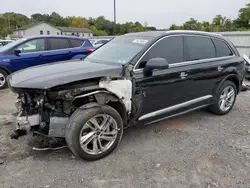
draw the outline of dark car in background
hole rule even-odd
[[[207,108],[216,115],[224,115],[230,112],[234,105],[237,95],[241,90],[245,67],[245,63],[232,43],[220,35],[211,33],[190,31],[153,32],[132,33],[117,37],[96,50],[81,61],[73,62],[64,62],[30,68],[8,76],[8,81],[12,91],[18,94],[18,101],[16,105],[19,112],[17,119],[17,129],[11,137],[16,138],[22,135],[23,131],[32,130],[48,137],[64,137],[70,149],[75,155],[87,160],[95,160],[105,157],[117,147],[123,135],[123,129],[136,124],[141,124],[145,125],[203,108]]]
[[[33,66],[60,61],[75,59],[79,59],[83,58],[94,50],[92,45],[88,39],[84,38],[69,36],[39,36],[37,37],[23,38],[17,41],[11,43],[1,48],[0,49],[0,89],[7,87],[6,77],[11,73]]]

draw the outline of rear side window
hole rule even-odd
[[[81,47],[83,45],[84,41],[83,40],[71,39],[70,40],[70,41],[73,47]]]
[[[192,36],[185,36],[186,46],[188,50],[187,61],[201,60],[204,59],[215,58],[216,56],[216,51],[213,43],[211,39],[206,37]]]
[[[51,38],[49,39],[48,39],[50,47],[50,50],[54,50],[65,49],[70,48],[70,47],[69,43],[67,39],[55,38]]]
[[[218,57],[230,56],[234,54],[232,52],[230,49],[227,45],[226,43],[221,40],[215,39],[213,39],[214,44],[215,44],[217,54],[217,58]]]
[[[183,47],[184,49],[183,42],[183,37],[181,36],[177,36],[173,37],[169,37],[161,40],[154,45],[146,54],[142,59],[139,65],[139,68],[144,68],[147,61],[153,58],[163,58],[167,60],[169,64],[175,64],[173,63],[183,62]]]

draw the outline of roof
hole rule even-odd
[[[137,36],[152,37],[158,37],[162,35],[166,34],[166,31],[148,31],[147,32],[143,32],[129,33],[124,35],[127,36]]]
[[[36,36],[24,37],[27,39],[43,38],[62,38],[73,39],[77,39],[80,40],[78,39],[82,40],[80,39],[84,40],[88,40],[88,38],[80,37],[76,36],[62,35],[40,35]]]
[[[42,23],[31,23],[33,24],[29,24],[21,27],[17,29],[17,31],[20,30],[25,30],[33,27]]]
[[[63,32],[72,32],[87,33],[92,33],[92,31],[91,30],[87,28],[83,28],[69,27],[56,27]]]
[[[204,35],[214,37],[218,37],[222,38],[223,36],[221,34],[209,32],[198,31],[188,30],[173,30],[169,31],[150,31],[146,32],[130,33],[124,35],[127,36],[136,36],[153,37],[159,37],[167,35],[180,34],[187,34],[200,35]]]
[[[31,28],[40,24],[45,24],[50,25],[50,26],[60,30],[63,32],[72,32],[87,33],[92,33],[92,31],[91,30],[87,28],[83,28],[69,27],[60,27],[54,26],[50,24],[43,22],[37,22],[39,23],[34,23],[26,25],[17,29],[17,31],[21,30],[25,30]]]
[[[226,36],[250,36],[250,31],[236,31],[232,32],[219,32],[219,34]]]

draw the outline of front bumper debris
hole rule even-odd
[[[30,129],[32,126],[39,125],[40,123],[40,116],[39,114],[35,114],[27,116],[21,116],[22,112],[21,114],[20,112],[16,119],[16,130],[11,135],[11,139],[17,139],[22,136],[27,134],[27,133]]]
[[[40,116],[39,114],[35,114],[26,116],[22,116],[19,114],[16,119],[17,121],[17,129],[24,130],[28,131],[32,126],[39,125],[40,123]]]

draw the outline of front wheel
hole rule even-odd
[[[120,141],[123,134],[123,123],[121,118],[118,112],[110,106],[105,105],[103,106],[84,109],[79,108],[71,117],[69,122],[67,126],[65,138],[68,145],[71,151],[77,156],[83,159],[88,160],[97,160],[102,158],[106,156],[112,152],[116,148]]]
[[[0,90],[6,88],[7,86],[7,77],[8,75],[4,70],[0,69]]]
[[[225,81],[222,85],[218,90],[215,96],[215,103],[208,109],[212,112],[217,115],[224,115],[230,112],[233,107],[236,100],[237,92],[237,90],[235,84],[231,81]]]

